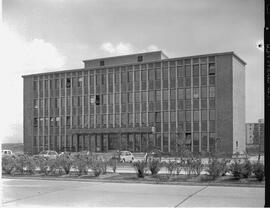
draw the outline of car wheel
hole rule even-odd
[[[125,163],[125,159],[123,159],[122,162]]]

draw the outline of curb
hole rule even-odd
[[[218,183],[212,182],[208,183],[200,182],[202,183],[192,182],[168,182],[156,181],[136,180],[137,181],[129,180],[119,180],[101,179],[97,179],[77,178],[71,178],[51,177],[44,177],[36,176],[38,177],[24,176],[19,176],[21,177],[16,176],[12,177],[13,176],[2,176],[2,179],[18,179],[39,180],[49,180],[68,181],[89,182],[111,183],[121,183],[142,184],[152,184],[169,185],[173,185],[194,186],[214,186],[235,187],[247,187],[260,188],[264,188],[266,184],[253,184],[235,183],[237,184],[229,183]]]

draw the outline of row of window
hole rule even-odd
[[[39,109],[39,114],[41,115],[45,114],[46,115],[50,114],[51,115],[66,115],[64,114],[71,115],[69,114],[75,115],[88,114],[92,115],[97,114],[107,114],[107,112],[123,113],[128,112],[130,113],[135,112],[145,112],[166,111],[170,110],[175,112],[176,108],[179,110],[184,110],[215,109],[216,105],[215,103],[215,99],[209,99],[209,105],[207,101],[208,100],[204,100],[194,99],[192,104],[191,100],[178,100],[178,103],[176,103],[176,100],[171,100],[170,103],[167,100],[162,102],[163,106],[161,109],[161,102],[148,102],[137,103],[133,104],[133,103],[126,104],[104,105],[91,105],[88,112],[88,108],[87,104],[84,108],[77,106],[72,108],[68,105],[65,110],[62,106],[61,113],[59,108],[50,108],[50,112],[47,104],[45,108],[41,107]],[[38,114],[38,106],[34,111],[34,115],[37,116]],[[148,109],[147,107],[148,104]]]
[[[116,104],[125,103],[133,103],[146,102],[148,97],[149,102],[157,101],[161,101],[161,99],[164,101],[172,100],[176,100],[176,95],[179,100],[184,100],[184,99],[188,100],[190,99],[207,98],[207,94],[210,98],[214,98],[216,93],[215,91],[215,87],[209,87],[209,92],[207,93],[208,87],[204,87],[200,88],[193,88],[193,93],[191,88],[182,89],[174,90],[153,91],[133,93],[123,93],[107,94],[84,96],[61,97],[61,98],[36,99],[33,100],[33,104],[34,108],[38,108],[38,106],[42,107],[43,105],[48,106],[49,102],[51,107],[60,108],[60,101],[63,108],[65,103],[69,106],[82,106],[83,101],[85,106],[88,106],[88,102],[93,105],[96,104],[96,105],[109,104],[109,105]]]
[[[114,150],[116,149],[133,151],[138,152],[146,152],[149,147],[154,147],[158,148],[163,149],[164,152],[175,152],[181,149],[178,144],[179,137],[177,134],[171,133],[169,139],[169,134],[165,133],[161,134],[157,133],[154,138],[150,133],[149,136],[146,134],[122,134],[120,138],[115,138],[115,135],[103,135],[102,137],[99,135],[94,135],[87,137],[78,137],[80,138],[69,136],[42,136],[33,138],[33,146],[35,147],[39,146],[40,150],[46,149],[50,149],[58,151],[61,150],[82,151],[80,150],[103,151]],[[193,141],[191,141],[191,135],[186,135],[190,142],[185,145],[194,152],[205,151],[214,151],[216,140],[216,133],[198,133],[194,132],[193,135]]]
[[[203,75],[201,77],[197,76],[192,77],[180,77],[175,75],[171,75],[170,78],[167,76],[163,76],[163,88],[168,88],[168,80],[170,80],[170,88],[176,87],[176,79],[178,79],[178,87],[189,86],[191,85],[191,80],[193,80],[193,86],[199,86],[199,80],[201,80],[201,85],[215,85],[215,73],[210,73],[209,80],[207,84],[207,76]],[[88,77],[75,77],[73,78],[66,78],[66,80],[63,78],[60,79],[60,87],[61,89],[73,87],[74,88],[88,87]],[[106,75],[105,73],[103,78],[96,77],[96,84],[94,81],[94,77],[90,76],[89,84],[90,88],[94,88],[94,86],[100,86],[107,85]],[[52,80],[44,80],[44,90],[51,89],[59,89],[59,79],[54,79]],[[108,85],[113,86],[115,82],[115,86],[119,85],[120,81],[118,75],[117,77],[115,73],[114,80],[112,74],[108,74]],[[149,79],[149,88],[156,84],[156,88],[161,88],[161,79]],[[146,81],[146,75],[142,74],[141,79],[140,77],[135,79],[134,80],[135,85],[139,85],[140,81],[142,84],[141,88]],[[121,85],[124,86],[129,84],[129,83],[133,84],[133,79],[131,80],[127,77],[123,76],[121,80]],[[42,90],[43,88],[43,80],[39,80],[39,89]],[[34,81],[34,91],[37,91],[38,87],[37,88],[38,81]],[[135,86],[135,89],[139,88]]]

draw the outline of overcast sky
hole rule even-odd
[[[146,51],[163,50],[170,58],[208,53],[233,51],[247,62],[246,71],[246,122],[256,122],[259,118],[263,118],[263,52],[256,47],[257,42],[263,40],[264,10],[263,0],[26,0],[3,0],[2,10],[3,14],[3,24],[1,28],[1,35],[0,50],[4,58],[1,62],[1,112],[0,137],[3,142],[12,141],[22,141],[23,134],[22,130],[23,116],[23,84],[21,75],[25,74],[64,69],[83,68],[82,60],[87,59]]]

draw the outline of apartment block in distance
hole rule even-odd
[[[248,153],[253,154],[263,153],[264,151],[264,119],[260,119],[259,118],[258,123],[247,123],[246,126],[246,148]]]
[[[246,63],[233,52],[227,52],[175,58],[169,58],[161,51],[144,53],[88,60],[83,60],[85,68],[27,75],[23,75],[24,83],[24,152],[36,153],[47,149],[59,151],[80,151],[87,150],[95,152],[104,152],[118,150],[128,150],[134,152],[145,152],[154,149],[159,149],[164,152],[177,153],[183,145],[193,152],[224,152],[228,154],[245,151],[245,67]]]

